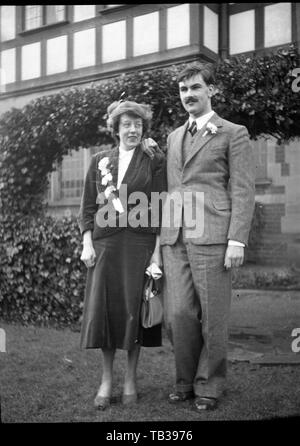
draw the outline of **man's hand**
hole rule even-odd
[[[227,269],[234,267],[238,267],[242,265],[244,260],[244,247],[236,246],[228,246],[225,254],[224,267]]]
[[[147,138],[143,140],[142,139],[141,146],[143,151],[152,159],[154,158],[155,153],[160,151],[160,149],[157,143],[151,138]]]

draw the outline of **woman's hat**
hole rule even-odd
[[[138,116],[142,119],[146,121],[150,121],[152,117],[152,112],[150,106],[145,104],[140,104],[136,102],[132,101],[115,101],[107,108],[108,118],[108,125],[112,127],[116,121],[119,116],[125,113],[132,113]]]

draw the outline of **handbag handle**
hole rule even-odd
[[[155,290],[153,290],[153,286],[154,280],[152,276],[149,276],[147,280],[145,286],[144,298],[146,301],[150,299],[150,296],[151,292],[156,295]]]

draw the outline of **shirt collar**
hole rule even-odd
[[[199,130],[210,120],[214,113],[214,111],[213,110],[200,117],[196,118],[197,130]],[[189,126],[191,125],[194,120],[192,117],[189,117]]]

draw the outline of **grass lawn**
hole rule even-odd
[[[99,350],[79,350],[79,333],[69,329],[59,330],[47,328],[27,327],[0,322],[0,327],[5,329],[7,340],[7,353],[0,353],[0,386],[2,422],[7,423],[71,422],[170,421],[224,420],[261,419],[276,417],[290,417],[300,414],[300,381],[299,366],[273,366],[263,367],[242,362],[229,364],[228,392],[216,411],[199,414],[193,411],[190,402],[183,403],[179,406],[170,405],[166,399],[169,392],[173,390],[174,374],[174,364],[172,351],[169,341],[165,338],[163,347],[142,349],[138,371],[139,403],[129,408],[121,405],[121,394],[126,355],[124,351],[117,351],[115,363],[113,402],[110,408],[104,412],[96,411],[93,406],[93,400],[100,381],[101,357]]]

